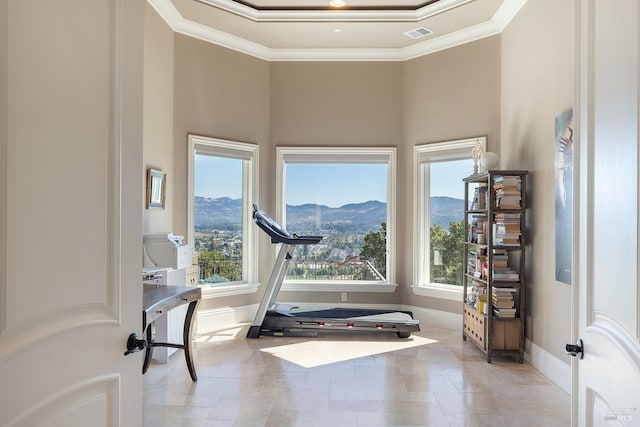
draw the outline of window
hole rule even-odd
[[[318,245],[297,247],[284,282],[284,288],[289,290],[386,292],[395,290],[395,219],[395,170],[396,148],[386,148],[278,147],[277,152],[277,207],[276,218],[292,233],[325,236]]]
[[[473,174],[473,161],[471,157],[471,150],[478,145],[484,152],[486,148],[486,137],[478,138],[427,144],[416,146],[414,150],[414,171],[415,183],[414,212],[416,236],[414,243],[415,264],[414,292],[418,294],[458,300],[461,298],[463,246],[464,230],[463,226],[464,212],[464,187],[463,178]]]
[[[216,294],[227,295],[246,292],[249,287],[255,288],[257,284],[257,246],[256,231],[251,220],[252,205],[257,199],[257,185],[258,145],[249,144],[191,135],[189,135],[189,194],[188,223],[189,241],[198,255],[199,277],[199,284],[207,290]]]

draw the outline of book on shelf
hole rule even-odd
[[[514,308],[515,303],[513,299],[493,299],[492,297],[492,303],[495,308],[506,309]]]
[[[521,180],[520,176],[505,176],[499,175],[494,177],[493,182],[493,189],[495,196],[496,208],[503,209],[519,209],[521,206]]]
[[[508,293],[514,293],[518,291],[518,288],[514,287],[500,286],[494,286],[492,289],[493,292],[497,294]]]
[[[492,273],[493,279],[498,280],[517,280],[519,279],[519,275],[515,270],[509,269],[499,269],[493,268]]]
[[[520,175],[495,175],[493,178],[493,183],[494,189],[499,188],[515,188],[519,190],[522,182]]]
[[[495,307],[492,311],[494,316],[502,318],[515,318],[516,316],[516,310],[510,311],[503,309],[495,309]]]

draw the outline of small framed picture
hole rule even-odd
[[[161,171],[149,168],[148,167],[147,172],[146,201],[146,209],[165,209],[166,180],[166,174]]]

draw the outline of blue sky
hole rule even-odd
[[[375,200],[386,202],[386,165],[380,164],[299,164],[291,163],[287,165],[286,178],[287,203],[293,205],[313,203],[336,207],[346,204]],[[196,156],[195,168],[196,174],[195,195],[214,198],[223,197],[240,198],[242,190],[241,182],[242,170],[242,161],[235,159],[226,159],[210,156]],[[472,174],[472,161],[466,159],[465,163],[457,162],[434,163],[431,168],[432,195],[464,198],[462,177]]]

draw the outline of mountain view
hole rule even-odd
[[[374,200],[361,203],[347,204],[336,208],[315,204],[287,205],[287,230],[302,235],[322,235],[323,239],[319,244],[299,247],[293,261],[287,271],[287,277],[308,280],[384,280],[386,272],[386,244],[382,225],[387,219],[387,204]],[[195,197],[194,249],[199,252],[200,283],[212,283],[224,281],[236,281],[241,279],[243,250],[242,231],[242,203],[241,199],[219,198]],[[431,210],[435,225],[440,225],[444,230],[438,235],[448,235],[449,224],[460,220],[463,216],[464,200],[447,197],[431,197]],[[370,238],[367,244],[367,234]]]
[[[294,232],[306,232],[330,228],[347,231],[370,230],[379,228],[381,223],[386,220],[386,203],[375,201],[370,201],[361,203],[349,204],[334,208],[322,205],[308,204],[295,206],[287,205],[287,228]],[[194,221],[196,228],[208,228],[215,224],[219,228],[232,229],[238,227],[241,220],[242,210],[242,203],[241,199],[219,198],[210,198],[195,196],[195,216]],[[458,221],[463,217],[464,205],[464,200],[448,197],[431,197],[431,212],[434,219],[434,225],[439,225],[446,230],[452,221]],[[321,218],[320,222],[316,222],[316,218]]]

